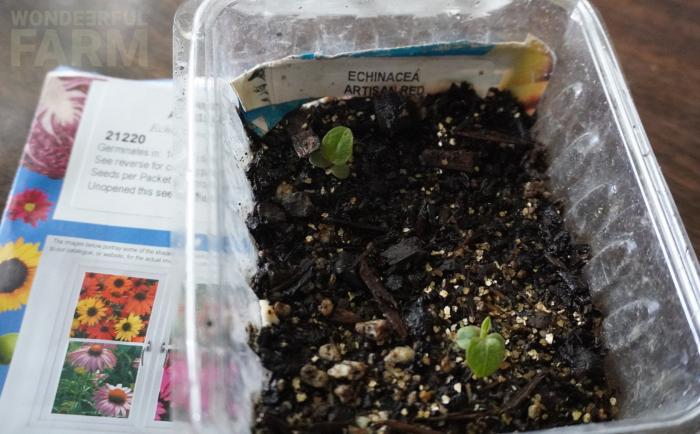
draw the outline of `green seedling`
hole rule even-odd
[[[460,328],[457,332],[456,339],[456,345],[460,348],[466,351],[466,363],[473,373],[474,377],[486,377],[497,371],[505,355],[505,339],[497,332],[489,333],[491,326],[491,320],[488,316],[482,323],[480,328],[475,326],[468,326]]]
[[[353,149],[353,133],[349,128],[342,126],[331,128],[323,138],[320,148],[314,152],[309,157],[309,161],[315,166],[329,170],[331,174],[340,179],[344,179],[348,177],[350,173],[347,163],[351,160]]]

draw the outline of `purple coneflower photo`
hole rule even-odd
[[[117,417],[127,417],[130,410],[133,396],[131,389],[120,384],[114,385],[106,384],[96,391],[94,397],[95,407],[98,412],[104,416]]]
[[[83,345],[76,350],[69,353],[68,352],[67,359],[72,366],[85,369],[92,372],[99,370],[110,369],[114,368],[117,359],[108,346],[100,344]]]

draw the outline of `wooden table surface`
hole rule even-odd
[[[646,130],[696,251],[700,251],[700,82],[700,2],[689,0],[592,0],[603,16],[621,62]],[[128,42],[135,28],[147,30],[147,64],[97,66],[89,63],[76,65],[110,75],[132,78],[170,77],[171,73],[171,21],[179,0],[62,0],[3,0],[0,4],[0,209],[4,205],[30,124],[44,74],[56,64],[30,53],[16,65],[11,64],[11,30],[28,27],[13,21],[13,12],[25,10],[80,10],[85,11],[106,10],[111,11],[129,9],[141,14],[142,23],[135,26],[128,22],[111,29],[96,28],[102,40],[109,42],[110,32],[115,30]],[[70,26],[60,27],[55,31],[63,47],[69,47],[74,35]],[[34,51],[39,49],[41,38],[46,39],[47,26],[39,26]],[[68,53],[68,64],[72,63]]]

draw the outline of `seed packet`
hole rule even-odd
[[[484,96],[490,88],[509,89],[529,112],[533,113],[548,83],[554,64],[554,55],[542,41],[530,35],[524,41],[485,45],[463,41],[353,52],[329,56],[319,53],[310,53],[293,56],[260,65],[234,79],[232,85],[238,94],[245,118],[259,135],[264,135],[286,114],[300,105],[322,97],[371,97],[390,89],[401,94],[420,96],[444,91],[454,83],[470,82],[480,96]]]
[[[4,386],[0,398],[3,432],[44,432],[97,433],[116,429],[164,432],[171,426],[172,400],[185,400],[171,391],[171,386],[184,366],[171,350],[169,322],[175,281],[169,280],[171,263],[170,234],[173,210],[173,152],[170,126],[173,102],[171,81],[130,81],[61,68],[47,74],[24,151],[0,226],[0,387]]]

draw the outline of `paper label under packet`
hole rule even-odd
[[[547,85],[554,63],[553,53],[538,39],[528,35],[525,41],[486,45],[458,42],[353,52],[330,56],[319,54],[307,54],[289,57],[260,65],[233,80],[232,85],[239,98],[245,119],[259,135],[263,135],[271,129],[288,113],[306,102],[324,97],[371,97],[389,89],[405,95],[421,96],[445,91],[454,83],[469,82],[482,97],[492,87],[510,90],[529,112],[533,113]]]

